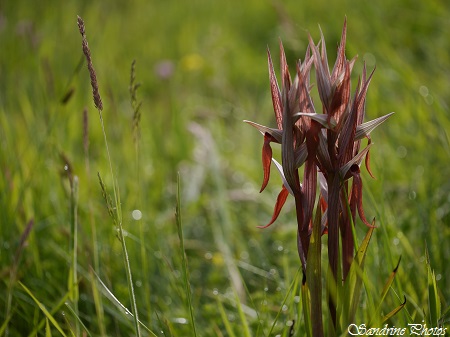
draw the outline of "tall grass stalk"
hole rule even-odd
[[[121,243],[127,280],[128,288],[134,320],[135,328],[135,332],[137,336],[141,336],[136,298],[135,296],[132,276],[130,263],[128,255],[122,223],[122,215],[119,192],[113,170],[111,157],[108,144],[107,137],[102,114],[103,106],[99,92],[96,74],[92,63],[90,50],[87,42],[84,23],[82,19],[78,15],[78,25],[80,33],[82,36],[82,44],[83,52],[86,58],[91,81],[94,103],[98,111],[108,159],[113,188],[115,205],[114,209],[116,222],[118,229],[118,237]]]
[[[83,108],[83,145],[85,164],[85,168],[87,179],[87,187],[90,191],[91,181],[90,156],[89,153],[89,117],[87,108]],[[93,262],[94,270],[100,271],[98,239],[97,236],[97,225],[95,221],[93,209],[92,201],[89,197],[88,202],[89,221],[91,230],[92,238]],[[101,336],[106,336],[106,331],[102,298],[99,294],[96,283],[91,272],[90,274],[91,284],[99,328]]]
[[[123,255],[127,279],[128,287],[129,294],[132,307],[132,311],[134,316],[135,330],[137,336],[141,336],[139,321],[137,306],[137,303],[134,291],[133,281],[132,276],[130,263],[127,249],[125,239],[124,233],[122,225],[122,220],[120,216],[119,221],[118,232],[120,243],[121,241]],[[118,204],[116,200],[116,208],[120,208]]]
[[[250,330],[248,321],[245,313],[243,307],[241,300],[238,293],[237,293],[236,289],[233,288],[234,295],[236,303],[236,307],[239,315],[242,326],[242,330],[241,335],[247,337],[251,337],[252,335]]]
[[[190,316],[190,323],[192,328],[193,336],[197,336],[196,328],[193,309],[191,291],[192,291],[189,279],[189,273],[188,264],[185,251],[183,233],[182,227],[181,212],[180,186],[180,176],[178,173],[177,180],[177,185],[176,216],[176,220],[178,235],[180,242],[180,254],[182,263],[183,277],[187,301],[188,309]]]
[[[129,90],[130,96],[130,103],[133,111],[132,126],[133,139],[135,154],[135,165],[136,185],[135,183],[137,193],[136,208],[140,213],[142,208],[142,199],[140,185],[141,187],[140,156],[140,127],[141,113],[140,109],[142,105],[142,101],[138,102],[137,97],[137,91],[140,86],[140,83],[136,83],[136,60],[133,60],[131,65]],[[135,219],[139,225],[139,237],[140,245],[141,267],[142,277],[144,280],[148,280],[150,276],[148,265],[147,253],[145,243],[146,239],[145,237],[144,222],[142,218],[142,212],[140,214],[141,218]],[[144,282],[143,287],[144,293],[146,294],[145,299],[146,310],[148,314],[148,322],[152,322],[151,300],[150,302],[151,292],[149,282]]]
[[[77,270],[78,262],[78,198],[79,180],[77,176],[75,176],[70,180],[71,190],[71,235],[72,239],[71,248],[71,257],[72,257],[69,280],[69,285],[68,290],[71,295],[71,300],[73,304],[73,312],[76,317],[75,324],[75,332],[76,336],[80,335],[79,313],[78,306],[79,297],[78,276]]]
[[[226,331],[229,337],[236,337],[236,336],[230,322],[229,318],[226,313],[221,299],[219,295],[217,295],[216,298],[218,300],[216,300],[221,318],[224,325]]]
[[[101,286],[98,288],[107,299],[109,299],[112,304],[128,317],[132,317],[134,320],[134,316],[133,314],[125,305],[121,303],[113,293],[105,284],[94,270],[91,267],[90,271],[92,275],[93,281],[97,283]],[[144,328],[144,330],[148,332],[151,336],[156,337],[156,334],[151,331],[143,322],[139,321],[138,323]]]

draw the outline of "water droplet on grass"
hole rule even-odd
[[[424,97],[425,101],[428,105],[432,105],[434,101],[434,97],[431,95],[426,95],[428,96]]]
[[[132,218],[135,220],[141,220],[142,216],[142,212],[141,211],[136,209],[137,210],[133,210],[132,213]]]
[[[376,58],[373,54],[369,53],[365,53],[367,54],[364,54],[363,58],[366,63],[367,66],[369,67],[373,67],[376,63]]]
[[[240,253],[240,258],[243,260],[247,260],[249,257],[249,253],[245,251],[244,251]]]
[[[399,146],[397,149],[397,156],[400,158],[405,158],[407,154],[407,149],[403,146]]]
[[[419,87],[419,93],[424,97],[426,97],[429,93],[429,91],[427,87],[423,85]]]
[[[234,321],[235,319],[235,315],[233,314],[229,314],[228,317],[229,322],[230,321]]]

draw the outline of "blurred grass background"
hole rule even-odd
[[[291,68],[306,50],[309,34],[318,42],[321,28],[327,42],[329,62],[333,65],[345,15],[348,21],[347,58],[359,55],[354,74],[360,74],[364,60],[370,70],[376,66],[367,101],[367,121],[395,110],[396,114],[373,133],[372,169],[377,179],[364,175],[365,215],[376,218],[378,225],[365,266],[377,295],[401,254],[402,260],[393,290],[389,295],[384,310],[391,310],[407,296],[407,310],[397,315],[391,323],[400,326],[411,317],[420,323],[423,310],[427,311],[425,253],[427,246],[445,309],[450,293],[450,225],[450,99],[448,81],[450,77],[450,4],[445,1],[286,1],[118,1],[49,1],[31,5],[26,2],[1,1],[0,12],[0,266],[0,307],[7,308],[7,289],[21,235],[30,219],[35,221],[16,275],[48,308],[54,308],[67,291],[70,256],[70,190],[61,154],[71,163],[73,174],[79,177],[79,228],[80,317],[95,335],[100,334],[100,317],[93,303],[89,266],[93,266],[99,276],[121,301],[129,307],[121,247],[104,204],[96,175],[99,171],[108,186],[112,186],[98,115],[94,108],[75,17],[79,14],[84,20],[105,109],[103,113],[124,214],[124,222],[141,320],[154,330],[178,336],[189,334],[182,282],[178,239],[174,216],[177,172],[181,175],[183,225],[197,325],[201,335],[230,335],[223,322],[229,322],[236,333],[242,323],[233,293],[235,289],[255,336],[267,333],[299,265],[297,254],[292,203],[287,204],[276,224],[263,231],[254,227],[268,223],[282,181],[274,174],[266,192],[258,194],[262,176],[260,160],[262,136],[241,120],[248,119],[266,125],[275,125],[268,81],[266,50],[269,46],[277,63],[279,38],[283,41]],[[28,335],[43,316],[22,288],[13,287],[11,316],[0,313],[0,324],[8,320],[10,335]],[[133,141],[132,126],[133,113],[129,97],[130,65],[135,58],[139,98],[142,102],[138,161]],[[133,325],[104,297],[105,324],[109,335],[127,335]],[[283,311],[276,329],[285,336],[296,309],[291,307]],[[89,156],[83,150],[83,108],[88,107]],[[143,218],[135,221],[131,211],[140,210]],[[358,231],[361,238],[366,230],[359,222]],[[64,322],[59,310],[54,316]],[[219,316],[221,304],[226,316]]]

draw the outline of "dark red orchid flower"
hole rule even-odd
[[[360,173],[360,165],[364,159],[368,171],[371,176],[369,151],[371,146],[370,133],[388,118],[392,113],[364,123],[366,96],[373,72],[367,77],[365,64],[355,94],[351,95],[351,74],[356,58],[348,60],[345,55],[346,33],[346,21],[345,21],[334,67],[330,72],[327,58],[325,41],[323,35],[317,46],[309,36],[309,44],[303,63],[300,59],[296,65],[295,78],[291,78],[283,46],[280,41],[281,89],[276,78],[270,51],[268,51],[269,80],[277,128],[272,128],[249,121],[244,121],[261,131],[264,137],[262,152],[263,178],[261,192],[265,189],[269,181],[271,164],[274,163],[283,181],[283,186],[278,196],[270,223],[259,228],[266,228],[275,222],[289,194],[293,196],[295,200],[298,231],[298,249],[303,268],[306,271],[306,259],[312,227],[312,215],[316,202],[322,213],[322,233],[328,233],[328,247],[332,272],[337,276],[339,232],[343,238],[343,253],[353,254],[353,239],[348,236],[351,231],[351,223],[355,223],[357,210],[360,219],[368,226],[373,226],[367,221],[362,204],[362,181]],[[311,96],[310,71],[314,65],[317,87],[323,110],[318,114]],[[281,144],[281,164],[273,158],[271,143]],[[361,151],[361,142],[364,138],[368,139],[366,147]],[[299,170],[303,166],[303,180],[300,181]],[[344,262],[344,279],[349,266]],[[344,256],[343,261],[351,261],[351,257]]]

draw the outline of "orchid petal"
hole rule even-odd
[[[266,133],[264,136],[264,142],[262,150],[262,161],[264,176],[262,186],[260,190],[260,193],[264,190],[268,183],[270,176],[270,168],[272,156],[272,150],[270,144],[270,143],[273,139],[273,138],[270,134]]]
[[[282,189],[279,194],[274,208],[274,212],[272,217],[270,221],[267,225],[261,226],[257,226],[257,228],[261,228],[261,229],[269,227],[269,226],[275,222],[279,215],[282,208],[286,201],[287,197],[289,194],[289,192],[284,185],[283,185]]]
[[[344,63],[344,68],[342,72],[333,83],[332,88],[333,93],[330,105],[329,117],[328,118],[334,117],[340,121],[347,108],[350,98],[351,87],[350,82],[350,69],[348,61]]]
[[[304,112],[299,112],[294,114],[294,118],[303,116],[308,117],[315,121],[319,123],[323,126],[327,128],[332,128],[336,127],[337,123],[335,119],[327,114],[310,113]]]
[[[294,195],[298,194],[300,190],[299,188],[298,173],[295,167],[294,140],[294,128],[293,117],[291,113],[287,95],[287,93],[283,95],[283,123],[282,146],[282,164],[284,175],[292,191],[294,191]],[[290,78],[288,71],[287,70],[283,77],[283,87],[285,88],[289,86]]]
[[[320,193],[322,197],[324,202],[327,203],[328,197],[328,187],[326,179],[324,175],[320,170],[318,173],[319,181]]]
[[[396,112],[392,112],[390,113],[370,121],[361,124],[357,126],[356,130],[355,139],[358,140],[363,138],[369,136],[372,131],[386,120]]]
[[[282,130],[278,129],[270,128],[251,121],[245,120],[244,121],[244,122],[254,127],[260,131],[263,135],[267,133],[271,135],[274,139],[274,141],[280,144],[281,144],[282,138]]]
[[[359,167],[355,169],[350,170],[353,177],[352,193],[351,198],[351,202],[350,202],[352,205],[352,201],[357,204],[356,205],[358,210],[358,213],[360,218],[368,227],[372,228],[376,228],[377,227],[373,225],[368,222],[365,216],[364,211],[362,205],[362,179],[361,179]]]
[[[334,82],[338,76],[338,74],[341,74],[344,69],[346,61],[345,52],[346,38],[347,24],[347,20],[345,19],[342,32],[340,44],[338,48],[337,56],[333,70],[331,76],[332,81]]]
[[[315,66],[316,70],[316,75],[319,94],[321,100],[324,106],[326,112],[328,112],[328,108],[331,97],[331,89],[330,78],[329,74],[328,67],[323,64],[318,48],[314,43],[310,35],[309,38],[309,45],[312,51]],[[325,48],[323,44],[322,50]]]
[[[364,82],[359,82],[363,84],[362,85],[361,89],[357,91],[356,96],[351,109],[350,114],[346,121],[338,140],[339,154],[338,156],[340,164],[341,165],[349,160],[354,154],[354,145],[356,130],[358,123],[358,119],[362,118],[364,113],[365,96],[366,96],[369,84],[374,73],[373,70],[368,79]]]
[[[306,143],[302,143],[299,148],[298,147],[295,151],[295,165],[296,169],[297,169],[303,165],[306,160],[308,156],[308,153]]]
[[[360,166],[361,163],[364,156],[366,155],[370,148],[372,144],[368,144],[364,150],[359,153],[353,158],[343,166],[340,168],[339,173],[341,178],[344,179],[349,178],[347,174],[351,167],[356,164],[356,165]]]
[[[270,86],[272,98],[273,106],[278,129],[282,129],[282,102],[280,90],[274,70],[272,60],[269,49],[267,50],[268,56],[269,78],[270,82]]]
[[[282,84],[282,89],[281,96],[283,99],[283,95],[288,93],[291,87],[292,82],[290,74],[283,45],[280,39],[279,43],[280,53],[280,59],[281,75],[283,79]]]
[[[278,171],[279,172],[283,182],[283,184],[289,192],[291,195],[295,195],[294,194],[285,177],[284,174],[282,166],[273,158],[272,157],[272,161],[275,165]]]
[[[370,165],[370,149],[367,153],[367,154],[365,158],[365,165],[368,172],[373,179],[376,179],[371,170]],[[369,136],[369,143],[367,144],[371,144],[371,140]]]
[[[319,146],[317,152],[318,161],[320,165],[321,170],[325,172],[329,172],[333,169],[331,159],[329,155],[328,148],[327,138],[325,133],[320,131],[319,136]]]
[[[302,205],[304,218],[303,223],[303,227],[308,226],[311,221],[315,201],[316,197],[317,179],[317,169],[314,158],[314,157],[306,161],[304,175],[302,193],[303,191]]]

